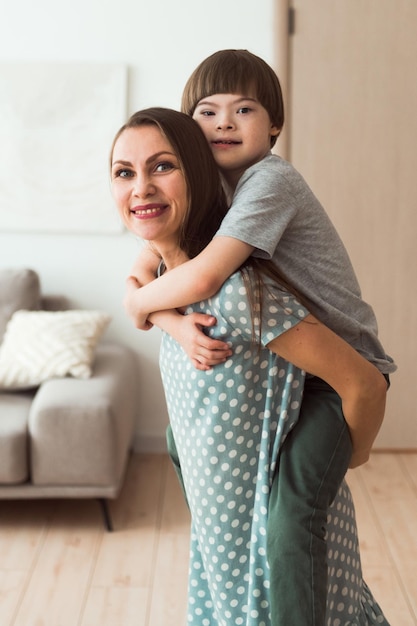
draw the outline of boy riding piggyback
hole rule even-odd
[[[163,327],[151,313],[182,307],[214,295],[223,283],[250,255],[273,260],[285,279],[298,293],[310,312],[352,346],[381,372],[381,384],[388,385],[388,375],[396,369],[394,362],[385,352],[377,336],[377,324],[372,308],[364,301],[346,249],[325,211],[305,181],[292,165],[271,152],[284,124],[284,107],[279,80],[270,65],[246,50],[222,50],[205,59],[190,76],[183,93],[182,110],[197,121],[210,145],[230,200],[230,208],[214,238],[199,255],[167,274],[149,283],[158,263],[146,250],[135,265],[142,289],[129,289],[125,307],[139,328],[147,328],[147,318]],[[327,511],[349,466],[355,467],[367,461],[380,424],[364,420],[360,427],[346,422],[339,397],[330,386],[307,373],[300,419],[282,447],[278,469],[271,488],[268,527],[268,558],[273,588],[273,625],[324,626],[327,589],[326,547],[324,540]],[[184,319],[176,337],[197,367],[206,368],[226,359],[229,347],[199,331],[201,327],[213,325],[214,321],[200,316],[191,331],[192,319],[190,315],[190,333],[184,333]],[[171,455],[176,463],[175,443],[168,429],[168,442]],[[167,331],[175,335],[175,321]]]

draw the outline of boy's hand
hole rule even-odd
[[[123,302],[124,307],[128,315],[134,323],[136,328],[143,330],[148,330],[152,328],[153,324],[147,320],[147,317],[145,317],[141,314],[136,305],[135,298],[141,286],[139,282],[135,276],[129,276],[126,281],[126,290]]]
[[[216,318],[212,316],[200,313],[190,313],[192,314],[182,316],[182,320],[179,329],[179,333],[176,338],[183,348],[190,359],[194,367],[199,370],[205,371],[209,370],[213,366],[225,362],[232,353],[228,344],[220,340],[213,339],[204,334],[201,327],[210,327],[216,325]]]

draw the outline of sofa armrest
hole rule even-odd
[[[132,440],[138,410],[137,379],[137,363],[135,355],[125,346],[113,344],[98,344],[92,377],[84,380],[72,378],[53,379],[43,383],[36,394],[31,407],[28,424],[31,450],[31,479],[35,485],[112,486],[115,490],[115,495],[120,486]]]

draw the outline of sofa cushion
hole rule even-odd
[[[0,484],[16,484],[24,482],[29,478],[29,449],[27,429],[28,417],[33,398],[33,394],[29,393],[22,394],[4,393],[0,395]]]
[[[100,311],[72,310],[59,312],[35,311],[16,311],[8,323],[0,351],[0,389],[23,389],[37,386],[50,378],[72,376],[78,378],[89,378],[97,342],[112,318],[108,314]]]
[[[31,477],[33,484],[38,487],[56,485],[89,488],[93,486],[112,486],[115,490],[113,497],[118,491],[133,436],[139,398],[136,355],[122,345],[100,343],[92,377],[88,380],[74,379],[54,379],[43,384],[37,392],[31,407],[28,425],[30,445]]]
[[[0,269],[0,344],[4,335],[7,323],[15,311],[22,309],[31,310],[39,310],[41,300],[39,276],[32,269]]]

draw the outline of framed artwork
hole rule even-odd
[[[0,231],[11,231],[77,233],[120,233],[123,229],[110,195],[109,156],[113,136],[126,119],[127,85],[127,67],[122,64],[100,63],[10,63],[0,63]]]

